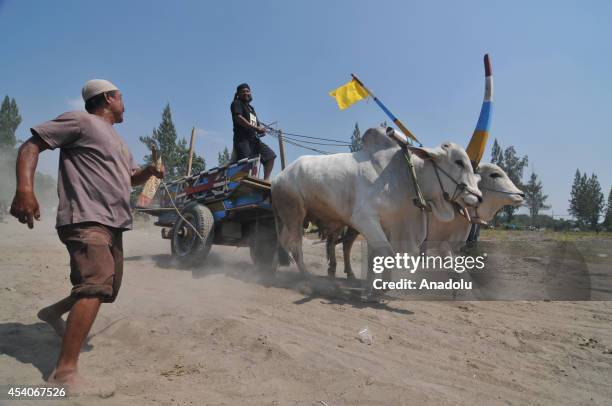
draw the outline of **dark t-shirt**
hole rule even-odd
[[[59,206],[57,212],[57,226],[87,222],[96,222],[113,228],[131,229],[132,219],[130,208],[131,177],[138,168],[135,164],[126,144],[109,123],[100,117],[86,112],[67,112],[54,119],[31,128],[32,134],[37,135],[52,149],[60,148],[58,183]]]
[[[255,138],[257,134],[255,130],[244,128],[237,122],[236,115],[240,115],[250,123],[256,126],[260,126],[254,108],[248,103],[243,102],[239,99],[235,99],[231,104],[231,111],[233,124],[234,138],[237,139],[250,139]]]

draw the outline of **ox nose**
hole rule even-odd
[[[478,201],[479,205],[483,201],[482,194],[479,190],[474,190],[466,186],[465,185],[465,190],[470,194],[476,197]]]
[[[465,191],[468,192],[464,194],[462,199],[464,204],[471,207],[478,207],[482,202],[482,196],[479,194],[472,191]]]
[[[525,198],[525,193],[518,193],[519,196],[523,198]]]

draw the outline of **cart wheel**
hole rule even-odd
[[[184,265],[191,266],[196,266],[202,264],[208,255],[213,242],[214,230],[214,219],[210,210],[205,206],[198,203],[194,203],[184,208],[181,213],[185,220],[180,216],[172,228],[171,248],[172,254],[181,261]]]
[[[278,245],[274,220],[258,220],[252,224],[249,234],[249,245],[251,258],[258,271],[263,273],[274,274],[278,267]]]

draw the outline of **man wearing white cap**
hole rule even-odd
[[[49,381],[65,385],[74,393],[89,388],[96,390],[95,381],[86,386],[77,373],[77,362],[81,347],[94,321],[101,303],[114,301],[121,284],[123,266],[122,233],[133,225],[130,204],[131,186],[144,183],[150,176],[164,177],[163,168],[160,172],[153,165],[142,168],[136,167],[126,144],[112,126],[123,121],[124,106],[120,90],[108,80],[95,79],[87,82],[82,90],[86,111],[67,112],[52,120],[31,128],[32,137],[19,148],[17,163],[17,188],[10,212],[21,222],[33,229],[35,219],[40,220],[40,209],[32,187],[39,153],[48,149],[60,148],[58,187],[59,201],[56,228],[61,241],[65,244],[70,256],[70,277],[73,287],[69,296],[39,312],[38,317],[51,325],[62,338],[62,349],[55,369],[49,377]],[[66,324],[61,317],[65,312],[70,312]]]

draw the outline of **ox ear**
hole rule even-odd
[[[434,160],[438,158],[440,154],[440,151],[435,149],[420,147],[408,147],[409,150],[418,157],[424,160]]]

